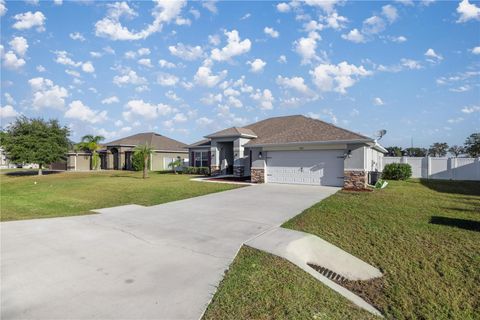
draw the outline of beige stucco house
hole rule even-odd
[[[150,169],[155,171],[171,169],[167,165],[179,157],[183,160],[188,160],[188,153],[186,149],[186,144],[159,134],[152,132],[141,133],[106,143],[103,148],[99,151],[100,159],[100,168],[106,170],[132,170],[132,157],[134,149],[137,145],[147,144],[154,149],[150,159]],[[76,171],[91,170],[91,154],[84,152],[69,152],[67,162],[67,170]]]
[[[212,175],[229,174],[236,176],[250,176],[253,182],[262,183],[280,183],[337,186],[348,188],[361,189],[366,187],[368,172],[380,169],[381,159],[387,151],[373,139],[316,119],[309,118],[301,115],[270,118],[240,128],[236,127],[228,128],[205,136],[205,140],[200,141],[189,146],[189,157],[191,166],[207,166],[211,168]]]

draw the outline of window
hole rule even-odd
[[[199,152],[195,152],[194,155],[194,166],[197,167],[207,167],[209,166],[208,151],[203,151]]]

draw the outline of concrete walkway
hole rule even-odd
[[[274,254],[290,261],[320,281],[358,306],[376,315],[381,316],[381,314],[378,310],[358,296],[311,268],[308,264],[313,264],[324,267],[349,280],[368,280],[383,276],[379,270],[336,246],[316,236],[298,231],[281,228],[274,228],[247,242],[245,244],[254,248]]]
[[[10,222],[1,223],[1,319],[199,319],[203,313],[230,263],[243,243],[291,218],[315,203],[336,192],[338,188],[266,184],[248,187],[150,207],[130,206],[100,210],[101,214],[95,215]]]

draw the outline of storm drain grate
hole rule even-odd
[[[348,279],[339,274],[338,274],[331,270],[322,266],[320,266],[313,264],[307,263],[308,267],[309,266],[324,276],[336,282],[343,282],[348,281]]]

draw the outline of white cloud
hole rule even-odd
[[[142,30],[137,32],[131,31],[120,23],[120,17],[134,17],[138,15],[126,2],[117,2],[113,4],[108,4],[108,11],[106,17],[100,20],[95,23],[95,34],[100,37],[104,37],[113,40],[136,40],[145,39],[154,33],[161,31],[164,23],[169,23],[173,21],[182,21],[180,16],[182,9],[186,4],[186,0],[181,0],[177,1],[156,1],[155,6],[152,11],[152,15],[154,19],[152,23],[147,26]]]
[[[404,36],[402,36],[394,37],[391,36],[387,38],[393,42],[400,43],[402,43],[407,41],[407,38]]]
[[[347,34],[342,34],[342,36],[341,37],[346,40],[356,43],[363,43],[365,42],[365,38],[361,32],[357,29],[355,29],[357,28],[353,29]]]
[[[204,64],[204,65],[199,67],[194,77],[194,79],[195,83],[201,86],[213,87],[215,86],[227,76],[227,71],[225,70],[222,71],[216,75],[212,73],[212,71],[208,64]]]
[[[346,89],[354,85],[361,77],[371,76],[372,72],[367,70],[362,66],[357,67],[344,61],[336,65],[328,64],[321,64],[311,71],[310,72],[313,81],[319,90],[327,92],[332,91],[338,92],[343,94],[346,93]]]
[[[214,35],[209,35],[208,38],[209,43],[215,46],[218,46],[221,42],[220,36],[216,34]]]
[[[480,54],[480,46],[478,46],[473,48],[472,47],[471,51],[473,54],[478,55]]]
[[[280,63],[284,64],[287,63],[287,59],[285,55],[280,55],[277,61]]]
[[[185,60],[192,61],[201,58],[203,55],[203,49],[199,46],[193,46],[185,45],[181,43],[177,43],[177,46],[169,46],[168,48],[171,54]]]
[[[466,92],[470,90],[471,90],[471,86],[467,84],[467,85],[460,86],[457,88],[450,88],[449,91],[459,93]]]
[[[45,72],[46,70],[46,68],[42,65],[38,65],[36,68],[37,71],[40,72]]]
[[[63,0],[53,0],[53,3],[56,5],[62,5],[63,4]]]
[[[0,0],[0,17],[4,15],[5,15],[5,14],[8,10],[5,5],[5,1],[4,0]]]
[[[88,61],[82,64],[82,70],[87,73],[91,73],[95,72],[95,69],[93,65],[90,61]]]
[[[158,62],[161,68],[171,69],[176,67],[177,66],[173,63],[163,59],[160,59]]]
[[[212,13],[217,14],[218,12],[218,8],[217,10],[216,3],[218,1],[202,1],[202,7],[206,8],[208,10]]]
[[[312,94],[312,92],[305,83],[305,80],[301,77],[295,77],[289,78],[287,77],[277,76],[276,83],[281,86],[286,88],[290,88],[295,90],[298,92],[303,94],[308,95]]]
[[[377,97],[373,99],[373,104],[376,106],[380,106],[384,105],[384,103],[382,99],[378,97]]]
[[[249,13],[245,14],[242,18],[241,16],[240,20],[245,20],[251,17],[251,15],[252,14]]]
[[[460,110],[464,113],[469,114],[476,112],[480,112],[480,106],[471,106],[469,107],[467,106],[463,108]]]
[[[251,95],[251,98],[256,101],[257,101],[259,105],[262,110],[272,110],[273,108],[273,104],[274,98],[272,93],[269,89],[265,89],[262,91],[258,89],[257,88],[256,92]]]
[[[157,77],[157,83],[162,86],[173,86],[177,84],[179,80],[178,77],[172,74],[166,73],[160,73]]]
[[[177,95],[174,91],[170,90],[165,93],[165,95],[166,97],[174,101],[180,101],[183,100],[179,97]]]
[[[17,57],[17,56],[13,51],[9,51],[3,55],[3,62],[5,67],[12,70],[16,70],[22,67],[26,64],[26,61],[22,58]]]
[[[474,4],[469,2],[469,0],[464,0],[459,3],[457,8],[456,10],[459,15],[459,17],[457,21],[457,23],[461,23],[466,22],[470,20],[480,20],[480,8],[478,7]]]
[[[450,123],[459,123],[463,121],[465,119],[461,117],[457,117],[457,118],[448,119],[447,122]]]
[[[406,6],[414,6],[414,1],[412,0],[395,0],[395,2],[400,3]]]
[[[81,77],[80,73],[74,70],[67,69],[66,71],[65,69],[65,73],[74,77]]]
[[[390,5],[386,5],[382,7],[382,13],[387,19],[390,23],[391,23],[395,22],[398,18],[398,14],[397,10],[394,6]]]
[[[107,120],[107,111],[96,111],[92,109],[86,105],[84,105],[82,101],[78,100],[73,100],[70,104],[64,115],[65,118],[78,120],[80,121],[92,123],[92,124],[102,122]]]
[[[102,53],[93,51],[91,51],[90,54],[90,56],[94,58],[98,58],[102,57]]]
[[[201,117],[196,120],[196,124],[202,127],[208,126],[209,125],[213,123],[213,120],[206,117]]]
[[[201,15],[199,11],[193,8],[192,7],[189,11],[194,17],[195,19],[199,19]]]
[[[401,65],[406,68],[409,69],[414,70],[423,68],[422,67],[422,65],[418,61],[410,59],[402,58],[401,61]]]
[[[305,0],[305,2],[307,5],[314,6],[320,8],[327,13],[332,13],[334,10],[337,3],[342,2],[339,0]]]
[[[75,67],[80,67],[78,66],[82,65],[82,62],[76,62],[69,57],[69,53],[68,53],[65,51],[55,51],[56,57],[55,62],[63,65],[67,65]]]
[[[252,61],[247,61],[246,65],[250,65],[250,71],[254,73],[258,73],[262,72],[267,63],[266,62],[258,58]]]
[[[3,119],[8,118],[12,118],[18,116],[19,114],[11,105],[7,105],[3,107],[0,107],[0,118]]]
[[[14,37],[9,43],[11,47],[19,56],[23,57],[26,53],[29,46],[27,40],[23,37]]]
[[[336,12],[332,12],[327,16],[322,19],[327,23],[323,27],[332,28],[336,30],[337,30],[345,28],[348,21],[349,20],[345,17],[341,16]]]
[[[117,96],[113,96],[106,98],[101,101],[102,104],[108,104],[119,103],[119,100]]]
[[[132,115],[137,115],[142,117],[146,119],[154,119],[160,116],[164,116],[172,113],[176,110],[168,105],[161,103],[157,105],[145,102],[142,100],[130,100],[125,106],[126,111],[122,113],[126,121],[130,121]]]
[[[316,54],[317,40],[322,39],[317,32],[313,31],[309,33],[308,37],[303,37],[294,42],[295,47],[295,51],[302,57],[302,64],[306,64],[311,62],[313,60],[318,60],[318,56]]]
[[[208,105],[213,105],[222,102],[223,97],[222,94],[214,94],[210,93],[206,96],[201,98],[200,100],[203,104]]]
[[[150,55],[151,51],[149,48],[141,48],[136,51],[130,51],[132,50],[125,52],[125,54],[124,55],[126,59],[135,59],[137,56],[140,57],[148,55]]]
[[[41,32],[45,30],[44,23],[46,19],[42,12],[38,11],[34,13],[28,10],[28,12],[17,14],[12,19],[18,20],[11,26],[18,30],[22,30],[29,29],[35,27],[38,32]]]
[[[120,70],[121,74],[122,75],[115,75],[112,82],[118,86],[120,86],[128,84],[139,85],[146,83],[146,79],[145,78],[138,75],[135,71],[128,68]]]
[[[14,105],[16,103],[12,96],[7,92],[4,93],[4,94],[6,102],[8,103],[6,104]]]
[[[235,56],[237,56],[249,52],[251,47],[251,42],[248,38],[240,42],[240,37],[237,30],[230,31],[225,31],[225,35],[227,36],[227,45],[221,49],[216,48],[211,51],[211,59],[218,61],[228,61]]]
[[[290,10],[290,5],[288,3],[282,2],[284,3],[278,3],[276,7],[278,11],[283,13],[291,11]]]
[[[75,33],[70,33],[69,36],[72,40],[77,40],[82,42],[86,40],[84,36],[81,33],[77,32],[73,32]]]
[[[148,48],[141,48],[137,50],[138,55],[141,56],[149,55],[151,54],[151,50]]]
[[[137,63],[146,67],[152,68],[153,66],[150,59],[148,58],[142,58],[137,61]]]
[[[372,16],[372,17],[365,19],[363,22],[362,32],[366,34],[372,35],[373,34],[377,34],[385,30],[386,26],[385,22],[381,17],[377,16]]]
[[[38,78],[33,78],[28,81],[32,89],[33,95],[32,105],[34,109],[47,108],[51,108],[62,109],[65,104],[65,98],[68,97],[68,91],[63,87],[54,84],[52,80],[40,77],[36,77]]]
[[[429,48],[424,54],[426,57],[436,59],[437,61],[442,60],[443,60],[443,57],[439,54],[438,54],[433,50],[435,49]]]
[[[270,27],[265,27],[264,29],[264,33],[272,37],[273,38],[278,38],[279,36],[279,32],[274,29]]]

